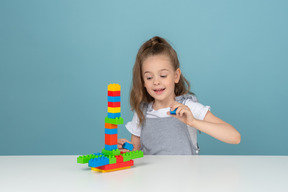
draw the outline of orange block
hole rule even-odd
[[[108,145],[117,145],[117,134],[109,135],[110,134],[105,134],[105,144]]]
[[[114,129],[118,127],[116,124],[105,123],[105,128],[110,129]]]
[[[104,170],[96,168],[93,168],[92,166],[91,170],[104,173],[109,172],[120,170],[131,168],[131,166],[127,166],[129,167],[115,168],[117,169]]]

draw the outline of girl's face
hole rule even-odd
[[[150,56],[145,60],[144,61],[142,65],[142,76],[144,80],[144,85],[148,93],[155,99],[155,103],[160,102],[164,104],[169,105],[174,101],[175,95],[174,90],[175,86],[176,85],[174,84],[179,82],[181,72],[179,68],[175,71],[173,68],[171,61],[169,57],[165,55],[153,55],[155,56]]]

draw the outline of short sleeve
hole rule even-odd
[[[141,133],[141,127],[139,125],[139,119],[136,112],[135,111],[132,119],[132,120],[125,125],[125,126],[130,133],[136,136],[140,137]]]
[[[210,111],[210,106],[205,106],[198,102],[192,101],[193,100],[188,100],[185,102],[185,106],[186,104],[190,109],[194,117],[199,120],[203,120],[205,117],[208,111]]]

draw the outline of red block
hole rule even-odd
[[[108,145],[117,145],[117,134],[109,135],[110,134],[105,134],[105,144]]]
[[[108,102],[108,107],[121,107],[121,106],[120,102]]]
[[[123,156],[121,155],[117,156],[115,156],[116,160],[116,163],[122,163],[123,161]]]
[[[133,160],[129,160],[131,161],[121,162],[122,163],[109,164],[102,166],[97,167],[97,169],[106,170],[116,169],[119,168],[132,166],[134,165],[134,161]]]
[[[120,91],[108,91],[108,96],[120,96]]]

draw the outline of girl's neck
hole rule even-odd
[[[152,106],[152,107],[154,110],[158,110],[163,108],[167,108],[169,107],[174,103],[175,99],[174,97],[172,100],[166,101],[155,101],[154,99]]]

